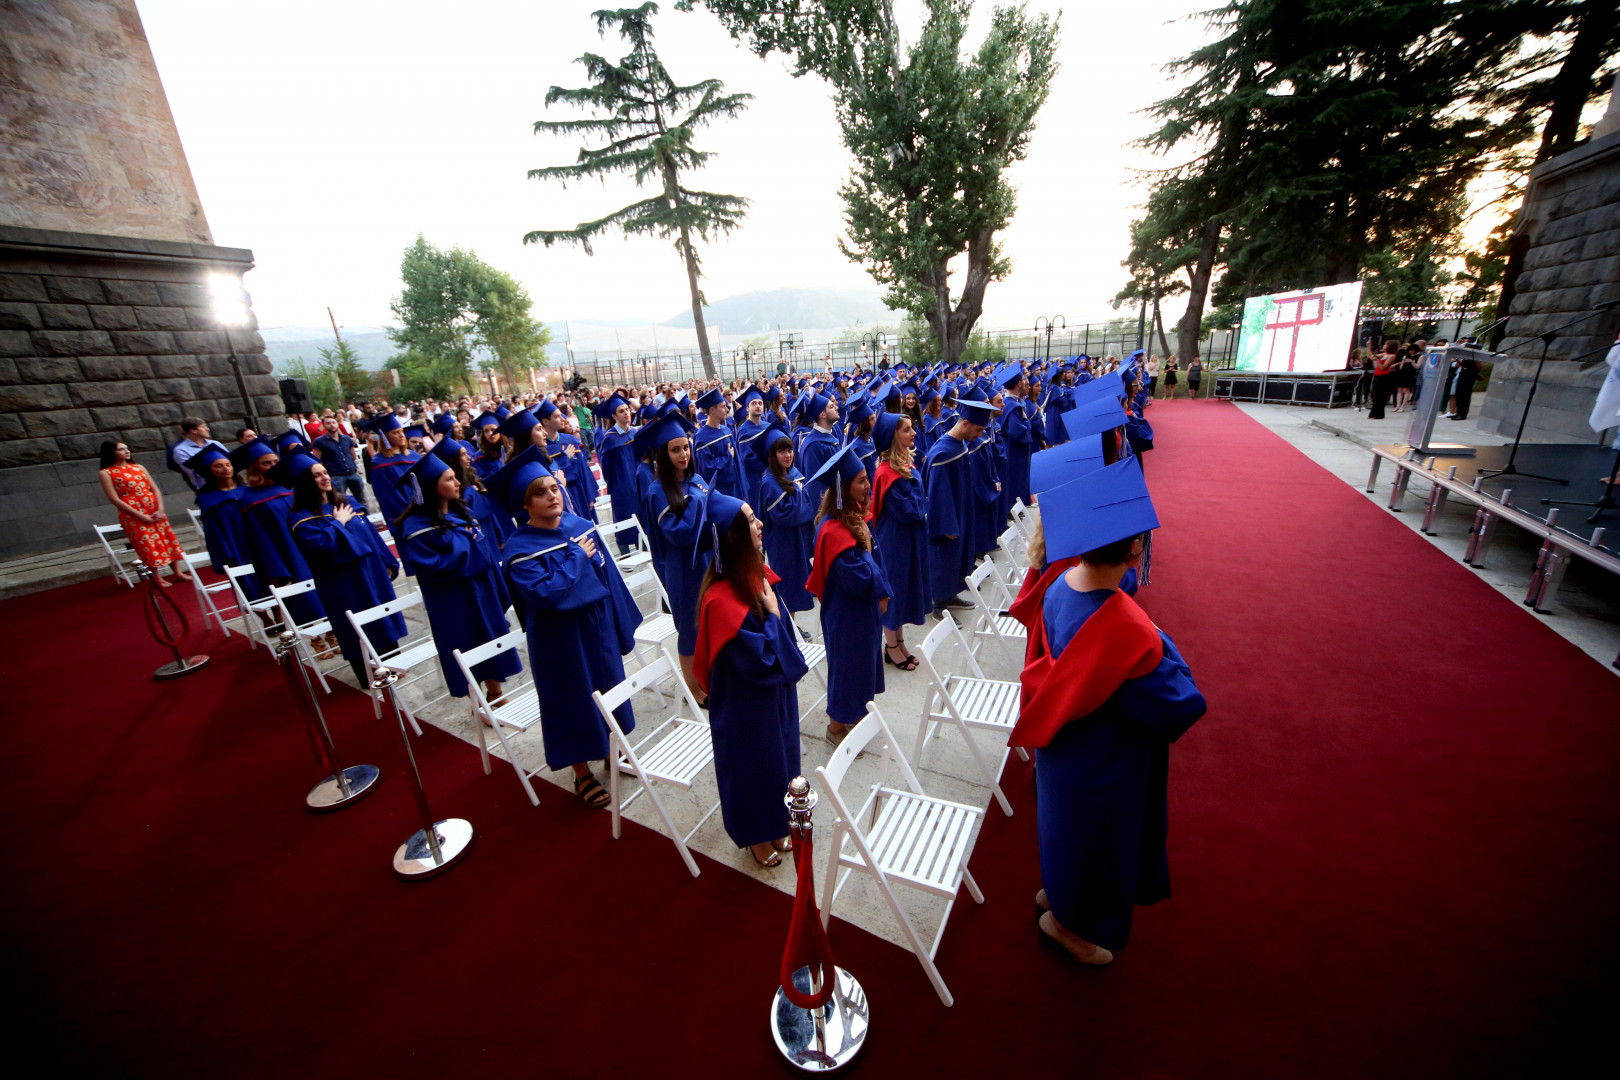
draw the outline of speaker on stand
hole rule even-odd
[[[289,378],[279,380],[280,395],[289,414],[296,413],[301,416],[314,411],[314,406],[308,390],[308,385],[306,379]]]

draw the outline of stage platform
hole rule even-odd
[[[1354,388],[1361,375],[1360,371],[1285,372],[1225,371],[1216,373],[1214,395],[1217,399],[1317,406],[1329,408],[1348,407],[1352,404]]]
[[[1525,594],[1525,603],[1542,612],[1550,610],[1570,559],[1578,558],[1620,575],[1620,511],[1611,508],[1596,512],[1589,506],[1550,506],[1547,500],[1599,500],[1605,490],[1600,480],[1616,466],[1614,449],[1592,444],[1526,444],[1520,445],[1513,474],[1496,473],[1508,464],[1512,446],[1479,447],[1469,456],[1420,455],[1403,445],[1375,445],[1366,490],[1373,493],[1382,464],[1387,461],[1396,467],[1388,508],[1399,513],[1414,475],[1431,483],[1421,528],[1427,534],[1449,498],[1458,498],[1477,508],[1465,561],[1476,567],[1484,565],[1496,527],[1506,521],[1541,539],[1542,548]]]

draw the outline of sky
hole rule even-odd
[[[216,244],[253,249],[257,264],[246,280],[261,327],[319,326],[329,305],[342,326],[392,323],[388,303],[399,290],[399,257],[419,232],[439,247],[464,246],[525,283],[540,319],[664,320],[690,307],[684,270],[670,245],[654,238],[603,239],[589,257],[577,249],[522,244],[523,233],[595,218],[639,198],[630,177],[568,186],[526,179],[527,169],[571,162],[581,142],[532,132],[534,120],[566,118],[573,110],[543,106],[548,87],[584,85],[581,53],[625,54],[623,41],[599,39],[588,13],[603,3],[563,0],[136,0]],[[1060,65],[1026,160],[1013,168],[1020,208],[1001,239],[1014,264],[1009,277],[988,287],[983,328],[1031,327],[1038,316],[1064,316],[1070,326],[1116,316],[1108,301],[1123,286],[1129,224],[1147,191],[1138,177],[1167,163],[1128,144],[1152,127],[1140,111],[1172,90],[1160,65],[1197,47],[1207,30],[1191,13],[1208,8],[1208,0],[1136,0],[1128,4],[1072,2],[1063,14]],[[842,220],[837,190],[848,168],[826,84],[812,76],[794,80],[781,59],[760,60],[732,41],[708,13],[679,13],[668,0],[655,24],[660,55],[681,83],[713,78],[756,97],[745,114],[701,131],[697,145],[717,155],[689,185],[753,200],[744,228],[702,250],[705,294],[712,300],[760,289],[794,286],[878,290],[836,247]],[[903,24],[921,25],[917,0],[900,0]],[[1031,10],[1059,11],[1061,4],[1029,0]],[[975,26],[982,27],[991,4],[979,0]]]

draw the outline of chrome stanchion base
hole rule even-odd
[[[154,671],[154,678],[158,680],[170,679],[179,677],[206,666],[210,660],[209,655],[203,654],[176,660],[161,666]]]
[[[449,868],[470,846],[474,838],[474,832],[470,823],[464,819],[451,818],[434,823],[441,858],[436,861],[425,830],[418,830],[396,851],[393,862],[395,872],[405,878],[426,878]]]
[[[828,1073],[844,1068],[861,1051],[869,1026],[869,1007],[863,989],[856,979],[842,968],[835,968],[836,986],[827,1004],[816,1011],[801,1009],[788,1000],[779,987],[773,998],[771,1023],[773,1035],[779,1050],[791,1065],[803,1072]],[[805,967],[794,972],[794,987],[806,994],[811,992],[809,969]]]
[[[363,764],[345,768],[342,772],[348,787],[347,796],[335,776],[329,776],[314,787],[306,797],[306,804],[310,810],[319,813],[331,812],[349,805],[370,793],[380,777],[380,771],[375,765]]]

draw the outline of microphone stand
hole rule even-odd
[[[1542,349],[1513,444],[1508,463],[1502,469],[1482,470],[1478,475],[1481,480],[1501,475],[1518,476],[1567,485],[1567,480],[1541,474],[1527,473],[1516,468],[1516,457],[1520,448],[1528,417],[1545,363],[1549,346],[1561,332],[1604,314],[1615,306],[1620,305],[1620,301],[1610,301],[1599,305],[1593,312],[1539,335],[1542,345]]]

